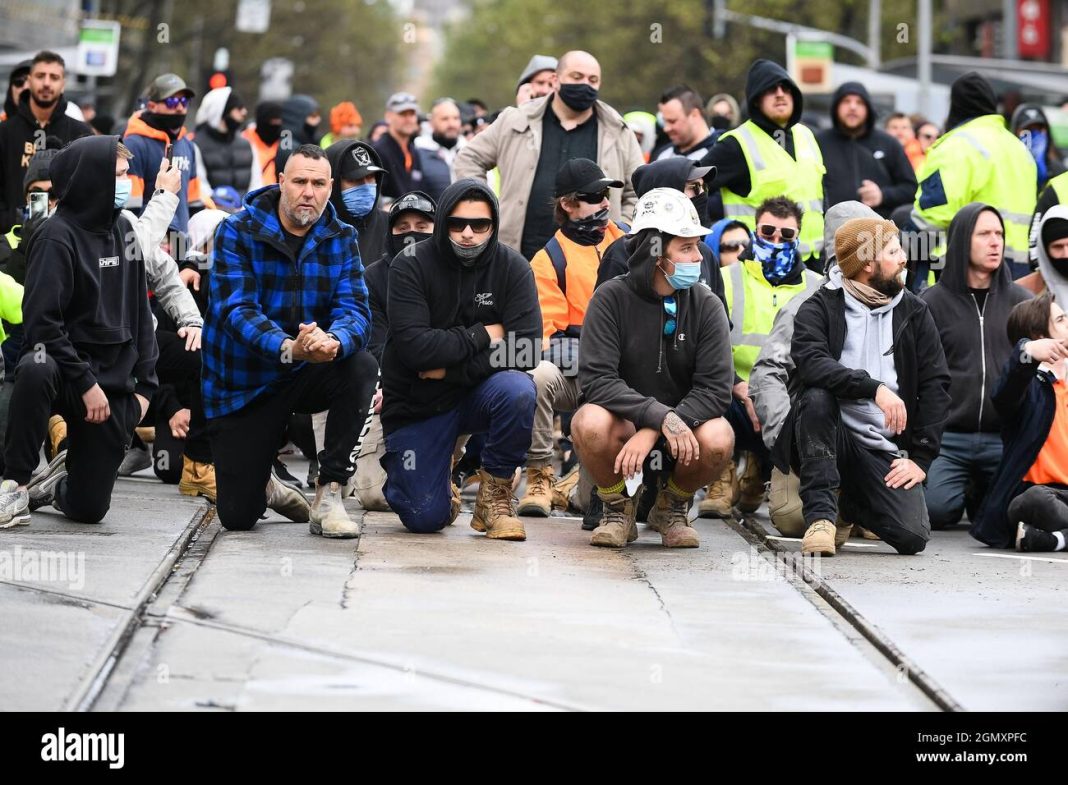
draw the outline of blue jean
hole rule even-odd
[[[956,525],[961,519],[966,507],[970,517],[979,508],[984,491],[992,483],[1002,455],[1002,441],[1000,435],[995,433],[973,433],[945,431],[942,438],[940,453],[931,466],[926,481],[926,500],[932,529],[943,529]],[[968,497],[969,484],[973,490],[972,497]]]
[[[384,489],[386,499],[405,527],[414,532],[425,533],[439,531],[451,521],[451,463],[456,441],[460,434],[486,434],[481,454],[483,469],[492,476],[511,479],[516,468],[524,464],[531,441],[536,393],[533,379],[529,374],[517,371],[502,371],[494,374],[471,390],[457,407],[440,415],[404,426],[386,435],[386,452],[380,461],[388,477]]]

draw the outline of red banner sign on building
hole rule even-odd
[[[1021,58],[1047,60],[1050,55],[1050,17],[1049,0],[1017,0],[1017,45],[1018,53]]]

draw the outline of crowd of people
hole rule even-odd
[[[749,68],[743,101],[677,84],[661,92],[655,111],[620,112],[601,99],[602,72],[592,53],[533,56],[518,78],[514,104],[491,114],[482,102],[439,97],[426,106],[412,93],[395,92],[370,126],[350,100],[323,111],[311,95],[249,107],[231,86],[199,97],[176,73],[155,76],[129,118],[79,120],[65,98],[65,63],[47,50],[12,71],[0,129],[0,329],[6,374],[0,393],[3,452],[0,528],[27,525],[33,511],[49,504],[75,522],[99,523],[108,513],[116,477],[151,468],[161,481],[212,501],[226,530],[251,530],[269,508],[325,537],[354,538],[362,531],[343,503],[394,513],[410,532],[440,532],[461,514],[465,487],[478,483],[470,526],[492,539],[525,540],[529,518],[576,511],[594,546],[623,548],[647,525],[667,547],[698,547],[694,517],[725,518],[766,507],[772,524],[807,554],[834,555],[851,535],[882,540],[902,555],[920,553],[934,531],[969,522],[971,535],[993,547],[1063,551],[1068,523],[1068,319],[1061,305],[1068,288],[1068,175],[1041,106],[1022,103],[1006,120],[990,83],[974,72],[956,79],[945,124],[895,112],[882,120],[864,84],[844,83],[831,96],[829,125],[816,130],[803,123],[805,97],[781,65],[759,59]],[[291,445],[311,462],[307,480],[296,479],[279,456]]]

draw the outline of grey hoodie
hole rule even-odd
[[[902,290],[886,305],[873,308],[856,299],[849,290],[844,289],[846,334],[839,362],[845,367],[864,371],[896,394],[898,393],[898,376],[893,353],[883,347],[892,348],[894,344],[893,311],[904,295]],[[885,427],[885,416],[873,399],[842,400],[840,404],[842,422],[856,436],[859,443],[869,449],[896,452],[898,448],[890,439],[894,434]],[[828,289],[843,288],[843,278],[840,268],[836,264],[829,272]]]
[[[1038,269],[1046,286],[1056,297],[1057,303],[1068,303],[1068,277],[1060,273],[1053,267],[1041,238],[1046,223],[1052,219],[1057,218],[1068,221],[1068,205],[1055,205],[1046,211],[1038,225],[1037,242],[1036,248],[1038,263]]]
[[[749,392],[762,426],[761,434],[766,446],[772,448],[790,411],[793,388],[790,382],[794,369],[791,348],[795,314],[811,292],[807,290],[792,298],[777,313],[773,326],[752,370],[749,381]],[[824,248],[830,251],[827,263],[828,270],[837,268],[834,253],[834,235],[845,222],[854,218],[879,218],[878,213],[858,201],[845,201],[830,207],[825,215]]]

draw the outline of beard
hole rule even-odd
[[[47,109],[52,107],[59,101],[59,94],[53,94],[52,98],[48,100],[43,100],[35,94],[31,92],[31,95],[35,103],[38,107]]]
[[[904,282],[899,275],[884,276],[879,273],[875,273],[869,280],[868,285],[885,296],[892,298],[896,296],[904,287]]]
[[[280,207],[290,222],[303,228],[308,226],[316,222],[322,214],[322,211],[316,211],[310,208],[292,207],[287,199],[283,196],[280,203]]]

